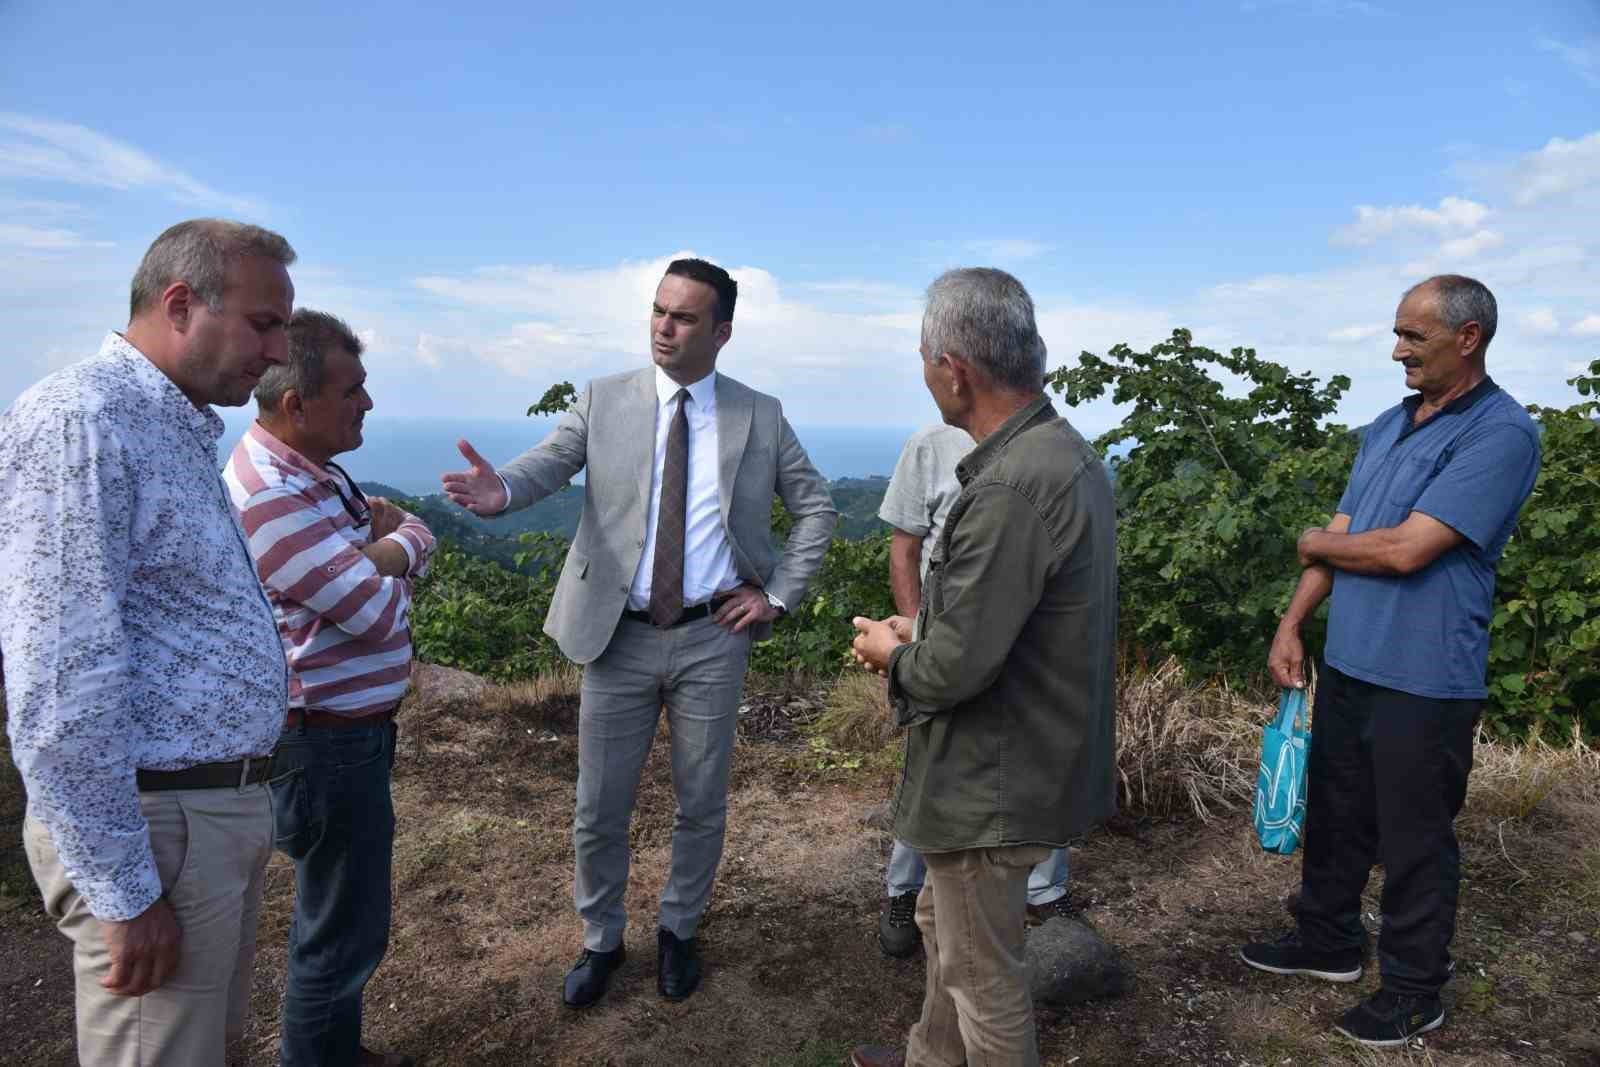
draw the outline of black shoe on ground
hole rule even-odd
[[[620,945],[617,949],[607,952],[599,952],[585,949],[579,959],[565,977],[563,992],[563,1001],[567,1006],[575,1008],[586,1008],[599,1000],[606,991],[610,975],[623,963],[626,957],[625,947]]]
[[[1335,982],[1347,983],[1359,980],[1362,972],[1362,955],[1360,947],[1334,952],[1321,951],[1305,946],[1297,932],[1291,932],[1274,941],[1249,943],[1239,950],[1239,956],[1246,964],[1260,970],[1283,975],[1304,975]]]
[[[1408,995],[1394,994],[1385,989],[1379,991],[1344,1014],[1335,1028],[1341,1034],[1368,1047],[1387,1048],[1404,1046],[1412,1038],[1439,1028],[1444,1022],[1445,1012],[1438,996]]]
[[[701,979],[701,967],[694,938],[680,939],[664,928],[658,928],[658,990],[661,996],[671,1001],[681,1001],[695,992]]]
[[[921,932],[915,922],[915,908],[918,895],[917,890],[887,898],[880,912],[878,934],[879,947],[885,955],[894,958],[906,958],[914,953],[921,940]]]
[[[1025,909],[1025,926],[1037,926],[1055,918],[1078,918],[1081,910],[1073,900],[1069,892],[1056,899],[1039,905],[1028,903]]]

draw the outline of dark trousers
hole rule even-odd
[[[271,781],[278,848],[296,861],[296,900],[289,938],[288,971],[281,1023],[281,1062],[284,1067],[349,1067],[357,1062],[361,1041],[363,989],[386,953],[391,917],[391,868],[394,822],[390,783],[396,733],[393,721],[348,728],[293,727],[281,734]]]
[[[1324,665],[1319,675],[1308,764],[1308,794],[1299,924],[1306,945],[1330,951],[1358,947],[1366,940],[1359,905],[1374,862],[1385,867],[1379,959],[1384,988],[1399,994],[1435,995],[1449,977],[1448,946],[1454,934],[1460,874],[1460,853],[1453,823],[1464,801],[1481,701],[1426,698],[1360,681]]]

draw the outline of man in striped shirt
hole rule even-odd
[[[281,1062],[286,1067],[332,1064],[409,1064],[409,1058],[372,1052],[361,1046],[362,992],[386,951],[390,922],[393,813],[389,779],[395,740],[394,714],[408,684],[412,654],[409,621],[412,581],[424,572],[435,542],[420,520],[378,497],[368,499],[331,457],[360,447],[364,415],[373,406],[364,386],[363,345],[346,324],[332,315],[301,309],[289,322],[289,361],[265,375],[255,390],[259,417],[235,448],[224,474],[263,584],[273,605],[290,668],[290,707],[272,770],[277,847],[295,860],[297,891],[282,1019]]]

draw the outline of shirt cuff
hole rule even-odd
[[[67,869],[68,877],[96,919],[109,922],[129,921],[144,913],[162,896],[163,890],[146,829],[137,843],[128,842],[134,854],[126,856],[126,865],[116,864],[116,857],[95,856],[97,870],[92,872],[75,872]],[[66,869],[66,864],[57,847],[57,855]]]
[[[497,515],[504,514],[509,507],[512,495],[509,484],[503,474],[496,472],[505,493],[505,498],[506,502],[503,507],[493,514]]]
[[[769,591],[764,591],[766,598],[770,605],[778,609],[780,612],[787,613],[788,609],[783,600]]]
[[[408,560],[407,569],[407,574],[413,573],[417,565],[418,556],[409,539],[396,531],[385,536],[382,540],[393,542],[401,546],[405,552]]]

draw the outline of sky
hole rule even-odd
[[[1496,291],[1501,324],[1488,356],[1491,375],[1523,402],[1564,405],[1578,398],[1564,381],[1600,355],[1600,0],[1424,3],[1403,0],[1244,0],[1198,3],[485,4],[457,14],[422,4],[276,4],[262,14],[36,0],[0,0],[0,308],[8,328],[0,359],[0,408],[49,371],[93,354],[105,332],[125,325],[128,282],[148,243],[171,222],[207,214],[275,228],[296,246],[296,304],[341,314],[365,339],[375,415],[515,419],[550,386],[644,365],[650,297],[667,261],[691,252],[728,266],[742,287],[733,336],[718,369],[779,397],[796,426],[920,425],[938,417],[922,385],[917,348],[923,289],[944,268],[985,265],[1011,270],[1032,292],[1053,368],[1124,341],[1142,350],[1182,325],[1212,349],[1244,345],[1295,370],[1354,379],[1337,420],[1360,425],[1404,395],[1389,330],[1401,291],[1433,272],[1468,272]],[[1088,434],[1109,429],[1117,414],[1107,400],[1067,414]]]

